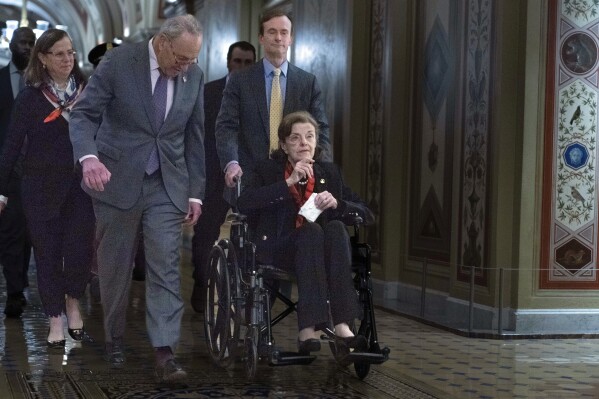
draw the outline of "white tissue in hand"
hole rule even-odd
[[[314,222],[322,212],[322,210],[318,209],[315,204],[315,198],[318,193],[312,193],[308,200],[304,204],[299,210],[299,214],[305,217],[309,222]]]

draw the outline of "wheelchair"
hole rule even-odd
[[[316,355],[282,351],[275,346],[273,328],[288,315],[296,311],[297,303],[280,293],[275,286],[277,281],[293,279],[292,275],[283,270],[256,262],[256,246],[250,239],[248,217],[235,211],[226,218],[231,226],[230,237],[219,241],[212,249],[209,256],[204,324],[206,341],[210,355],[214,363],[223,368],[231,367],[237,359],[243,360],[246,376],[250,381],[255,377],[259,360],[267,360],[270,366],[309,364],[315,359]],[[338,364],[345,367],[352,363],[358,378],[363,379],[369,374],[371,364],[380,364],[388,360],[390,350],[386,347],[381,347],[378,341],[373,304],[372,284],[370,279],[371,257],[369,244],[360,242],[359,232],[361,218],[357,217],[354,226],[354,234],[351,238],[352,246],[352,267],[354,284],[363,310],[363,316],[357,325],[352,326],[355,333],[363,335],[367,341],[367,347],[365,351],[347,353],[336,346],[332,328],[325,329],[321,340],[327,341]],[[275,316],[272,312],[272,305],[275,298],[283,302],[285,308]]]

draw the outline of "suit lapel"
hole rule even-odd
[[[139,97],[143,105],[149,124],[155,132],[157,134],[158,133],[154,125],[154,107],[152,101],[152,87],[150,66],[149,61],[148,42],[144,41],[136,46],[136,53],[134,59],[135,61],[132,67],[134,71],[134,74]]]
[[[318,163],[314,163],[313,166],[314,173],[315,179],[315,184],[314,191],[315,193],[319,193],[324,191],[328,191],[327,186],[328,188],[328,182],[326,178],[326,175],[322,167]]]
[[[292,64],[288,63],[288,67],[286,81],[286,85],[285,102],[284,106],[283,115],[286,115],[299,109],[295,101],[298,97],[298,94],[301,93],[298,80],[297,79],[295,68]],[[293,95],[287,95],[287,93],[293,93]]]
[[[187,76],[184,80],[182,75],[178,75],[176,79],[174,80],[174,84],[173,99],[171,107],[166,117],[165,123],[162,125],[165,126],[170,119],[175,117],[175,112],[173,112],[176,108],[182,97],[187,79]]]
[[[255,93],[255,97],[261,119],[263,126],[263,132],[265,133],[265,137],[268,141],[270,127],[269,116],[269,111],[267,108],[265,82],[263,61],[262,60],[257,63],[252,72],[252,76],[250,80],[251,84],[251,90]]]

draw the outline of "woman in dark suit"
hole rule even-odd
[[[86,83],[85,78],[78,66],[70,38],[66,32],[58,29],[49,29],[42,34],[35,44],[25,75],[27,85],[17,97],[11,123],[0,160],[0,194],[6,193],[9,175],[23,152],[22,202],[33,246],[37,269],[38,289],[44,310],[49,319],[49,328],[47,343],[48,348],[61,349],[66,345],[61,314],[66,313],[69,334],[76,341],[90,339],[85,332],[79,306],[79,299],[84,293],[89,276],[92,258],[95,220],[91,200],[80,188],[81,176],[75,172],[68,126],[69,113]],[[6,203],[0,201],[0,217]]]
[[[344,220],[352,221],[355,216],[360,216],[368,223],[374,219],[363,201],[344,184],[339,168],[332,163],[314,161],[318,137],[318,124],[308,112],[289,113],[282,121],[278,131],[280,148],[271,154],[271,159],[260,162],[245,179],[248,184],[243,190],[238,202],[240,210],[256,218],[255,237],[257,248],[257,260],[294,272],[297,277],[299,299],[298,304],[298,321],[299,327],[298,346],[301,353],[320,350],[320,341],[317,331],[329,325],[329,315],[328,298],[337,341],[353,348],[358,348],[366,344],[364,337],[355,337],[349,326],[354,319],[360,317],[361,312],[351,276],[351,247]],[[310,205],[312,201],[317,213],[321,212],[313,223],[297,213],[301,207]]]

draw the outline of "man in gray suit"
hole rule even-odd
[[[287,51],[292,42],[293,28],[291,17],[282,10],[275,9],[267,12],[262,16],[260,23],[259,40],[264,50],[265,56],[261,61],[231,76],[224,90],[222,104],[216,123],[216,144],[221,166],[225,172],[225,182],[230,187],[235,186],[235,178],[241,176],[244,170],[251,170],[256,161],[268,158],[271,148],[270,138],[271,130],[275,137],[277,128],[270,129],[270,98],[275,71],[280,70],[280,89],[283,105],[283,116],[295,111],[308,111],[318,123],[320,128],[319,145],[322,149],[321,160],[332,161],[328,124],[324,109],[322,95],[315,76],[287,62]]]
[[[203,72],[196,64],[203,37],[200,25],[192,15],[169,18],[150,41],[118,47],[108,53],[95,71],[71,115],[70,133],[75,159],[81,164],[83,175],[82,185],[92,198],[97,219],[98,265],[104,320],[106,346],[105,359],[117,366],[125,361],[122,343],[124,333],[136,236],[141,225],[143,231],[146,256],[146,323],[151,344],[155,348],[157,377],[167,382],[182,380],[187,374],[175,360],[173,354],[179,341],[181,320],[184,307],[180,292],[179,255],[182,222],[191,225],[196,223],[201,213],[201,201],[204,196],[205,176],[204,153]]]

